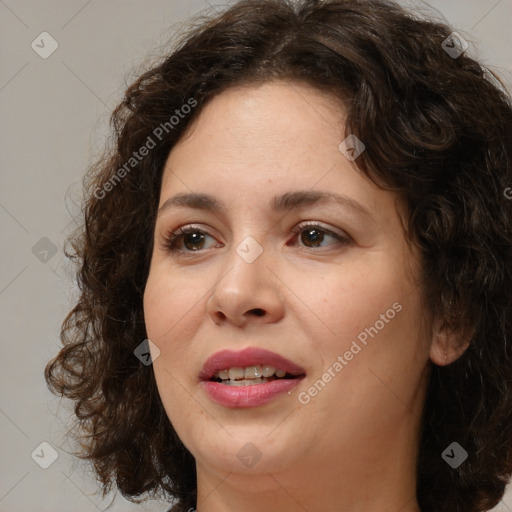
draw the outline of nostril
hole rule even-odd
[[[260,308],[255,308],[257,309],[252,310],[256,316],[263,316],[265,314],[264,310]]]

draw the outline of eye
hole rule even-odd
[[[167,250],[171,252],[178,252],[182,253],[187,252],[198,252],[205,248],[204,245],[206,237],[213,238],[206,231],[190,225],[179,228],[173,232],[169,233],[165,238],[164,244]],[[181,249],[183,244],[185,246],[185,250]]]
[[[177,229],[165,236],[164,245],[167,250],[172,253],[180,253],[184,254],[189,253],[200,252],[204,249],[210,248],[205,246],[205,241],[207,237],[215,239],[205,231],[192,225],[188,225]],[[350,237],[336,233],[323,227],[320,224],[313,222],[299,224],[291,230],[296,235],[301,235],[300,240],[304,245],[301,247],[312,248],[320,247],[327,237],[338,241],[339,244],[346,245],[350,243]],[[290,244],[300,246],[300,244]]]
[[[299,224],[291,231],[297,235],[301,234],[300,239],[305,245],[305,247],[310,248],[317,247],[325,240],[325,236],[333,238],[343,245],[346,245],[350,243],[349,237],[334,232],[323,227],[317,223],[313,222]]]

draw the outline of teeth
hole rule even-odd
[[[286,371],[269,365],[255,365],[244,368],[236,367],[220,370],[214,373],[213,378],[219,378],[224,381],[224,383],[232,385],[247,385],[268,382],[270,378],[274,376],[278,378],[282,378],[286,376]]]
[[[262,370],[260,365],[256,366],[245,367],[245,373],[244,375],[246,379],[251,379],[260,378],[262,375]]]
[[[231,380],[242,379],[245,377],[245,372],[243,368],[235,367],[229,369],[229,377]]]
[[[222,383],[224,384],[237,387],[244,386],[248,386],[260,384],[268,382],[270,382],[270,378],[257,378],[253,379],[236,380],[236,381],[231,380],[227,380]]]
[[[263,377],[269,377],[273,376],[276,369],[275,368],[275,367],[268,365],[263,365],[262,368],[262,373]]]

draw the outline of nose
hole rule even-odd
[[[283,316],[284,310],[282,292],[283,286],[275,271],[270,268],[272,264],[269,251],[263,251],[258,258],[251,262],[244,260],[236,251],[234,247],[222,266],[217,280],[207,303],[207,313],[216,325],[232,324],[240,328],[251,322],[258,324],[278,322]]]

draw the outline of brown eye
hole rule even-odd
[[[202,230],[192,226],[186,226],[182,228],[179,228],[167,236],[165,242],[165,247],[171,252],[179,252],[183,253],[190,252],[197,252],[204,249],[206,237],[214,238],[209,235],[209,234]]]
[[[333,238],[343,245],[350,243],[350,239],[346,237],[324,228],[318,224],[314,223],[310,224],[302,224],[295,227],[292,231],[299,236],[301,243],[298,245],[308,248],[322,247],[321,245],[327,237]]]
[[[204,234],[199,232],[195,231],[193,232],[185,233],[182,237],[184,246],[188,249],[194,251],[202,248],[204,244],[204,238],[205,240]]]
[[[311,243],[313,247],[317,247],[324,239],[324,233],[317,228],[308,228],[301,231],[301,240],[307,247]]]

